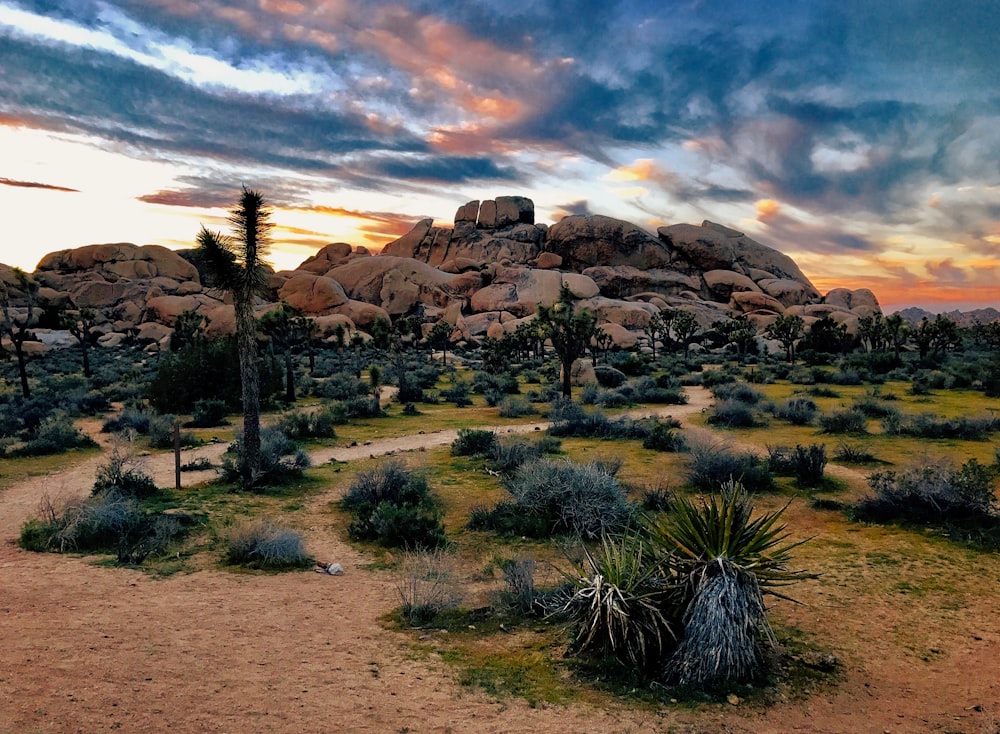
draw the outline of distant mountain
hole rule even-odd
[[[941,314],[962,327],[968,327],[978,323],[989,323],[1000,320],[1000,310],[990,307],[965,312],[956,310]],[[918,324],[923,318],[934,319],[938,315],[926,310],[915,307],[910,307],[896,312],[906,321],[912,325]]]

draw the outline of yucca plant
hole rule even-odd
[[[584,562],[575,566],[573,573],[564,574],[573,586],[572,594],[559,611],[567,616],[576,627],[571,651],[600,659],[612,658],[620,664],[646,670],[661,660],[663,654],[675,641],[674,625],[676,621],[670,614],[666,586],[663,582],[660,565],[653,557],[640,534],[616,536],[603,535],[595,551],[584,548]]]
[[[805,541],[788,542],[784,524],[778,523],[786,508],[755,517],[751,497],[738,482],[726,482],[719,496],[713,496],[699,504],[685,498],[677,498],[670,515],[649,521],[650,537],[662,554],[662,563],[671,570],[684,598],[683,637],[666,664],[666,676],[679,684],[708,688],[723,684],[748,682],[758,678],[766,669],[768,651],[775,639],[767,621],[763,596],[764,592],[788,599],[776,589],[815,576],[807,572],[789,570],[792,550]]]

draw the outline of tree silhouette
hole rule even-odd
[[[588,310],[584,309],[579,311],[575,310],[574,297],[568,285],[564,282],[561,287],[558,301],[551,306],[538,305],[537,319],[544,330],[545,335],[552,343],[562,365],[562,394],[566,397],[571,397],[572,386],[571,373],[573,362],[583,355],[595,333],[596,319]]]
[[[13,272],[18,288],[24,295],[26,305],[23,315],[16,315],[13,310],[10,291],[5,283],[0,282],[0,311],[4,317],[0,325],[0,334],[6,335],[10,340],[17,360],[22,396],[27,400],[31,396],[26,367],[26,358],[23,347],[24,342],[31,338],[30,328],[36,326],[41,309],[36,305],[39,287],[39,283],[19,268],[14,268]]]
[[[267,283],[267,270],[264,260],[268,252],[269,234],[274,225],[269,221],[271,213],[260,193],[244,187],[239,202],[230,212],[229,220],[234,235],[228,236],[202,228],[197,237],[198,252],[214,280],[216,287],[229,293],[233,299],[240,367],[244,421],[239,468],[240,482],[244,489],[252,489],[260,474],[260,385],[258,369],[257,329],[253,311],[254,299],[265,291]]]

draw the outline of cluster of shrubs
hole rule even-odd
[[[468,523],[471,529],[495,531],[499,533],[541,538],[568,533],[591,539],[599,537],[602,532],[620,528],[631,522],[636,509],[628,500],[627,491],[616,477],[620,464],[597,461],[583,465],[564,460],[540,458],[522,464],[509,476],[503,478],[503,484],[512,499],[502,501],[491,508],[475,508]]]
[[[766,420],[757,406],[766,407],[763,395],[744,382],[731,381],[719,383],[712,386],[711,390],[715,399],[715,403],[707,419],[709,424],[729,428],[751,428],[766,425]]]
[[[231,565],[240,565],[250,568],[266,570],[289,570],[312,565],[313,560],[306,550],[302,535],[293,529],[281,526],[268,520],[257,519],[245,521],[234,526],[226,535],[225,542],[224,562]]]
[[[586,405],[597,405],[604,408],[617,408],[630,406],[638,403],[680,405],[687,403],[687,397],[683,391],[680,381],[670,375],[660,375],[655,379],[646,375],[627,382],[627,375],[604,364],[595,369],[598,379],[598,383],[589,383],[581,390],[580,397],[581,402]]]
[[[899,523],[943,527],[953,530],[966,539],[985,543],[992,547],[1000,546],[1000,521],[996,493],[996,480],[1000,467],[984,465],[972,458],[957,469],[949,460],[925,460],[898,473],[893,471],[878,472],[868,477],[871,493],[859,501],[852,510],[856,520],[880,523]]]
[[[783,446],[773,447],[768,447],[768,461],[770,471],[776,474],[794,476],[800,487],[815,487],[822,482],[827,461],[825,444],[813,444],[807,446],[797,445],[792,449]]]
[[[263,428],[260,433],[259,472],[252,480],[252,487],[244,488],[258,488],[289,483],[300,479],[311,464],[309,456],[277,426]],[[242,478],[240,473],[244,448],[243,435],[239,434],[232,442],[223,456],[220,471],[221,478],[224,482],[241,483]]]
[[[882,421],[882,428],[887,434],[932,439],[953,439],[978,441],[987,440],[992,432],[1000,431],[1000,419],[996,416],[941,418],[931,413],[924,413],[913,415],[905,415],[898,413],[884,417]]]
[[[705,491],[717,491],[726,484],[737,481],[749,492],[772,491],[775,487],[768,460],[751,451],[737,450],[722,442],[699,438],[690,442],[690,461],[688,471],[688,480],[692,486]]]
[[[336,438],[335,426],[346,422],[342,409],[342,404],[336,403],[311,410],[300,410],[288,412],[281,416],[278,426],[285,435],[294,440],[301,440],[325,438]]]
[[[35,551],[112,553],[119,564],[139,564],[148,557],[162,554],[169,545],[184,535],[188,526],[183,518],[148,509],[144,503],[159,496],[159,490],[132,455],[116,448],[105,465],[99,468],[92,493],[89,497],[70,500],[59,507],[49,499],[43,501],[39,517],[28,521],[22,528],[19,542],[24,549]]]
[[[97,444],[73,424],[73,416],[93,414],[109,408],[107,400],[99,393],[60,396],[50,393],[28,399],[18,396],[8,396],[0,399],[0,456],[34,456],[61,453],[72,449],[93,447]],[[91,395],[96,399],[92,403],[87,395]]]
[[[355,539],[375,542],[381,545],[414,549],[440,547],[446,542],[445,531],[442,522],[443,512],[439,499],[431,490],[425,476],[408,468],[402,461],[392,460],[383,462],[371,470],[359,473],[340,502],[352,518],[347,532]]]

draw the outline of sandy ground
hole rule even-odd
[[[377,619],[397,604],[390,574],[366,568],[366,559],[340,539],[316,527],[308,542],[315,557],[339,561],[347,571],[340,578],[311,573],[260,575],[207,571],[154,579],[133,570],[97,567],[87,558],[22,552],[13,542],[23,521],[35,512],[41,494],[63,495],[88,492],[101,457],[93,457],[52,475],[32,478],[0,493],[0,733],[121,731],[128,732],[557,732],[968,732],[996,734],[1000,727],[1000,631],[994,595],[964,596],[961,608],[931,623],[914,617],[904,600],[884,597],[858,600],[846,578],[859,570],[845,563],[843,579],[809,586],[801,606],[782,610],[783,621],[805,630],[836,628],[844,679],[802,701],[780,701],[766,709],[727,705],[640,711],[618,704],[599,709],[586,705],[532,707],[520,699],[495,700],[458,685],[450,668],[434,658],[413,659],[408,636],[386,631]],[[450,443],[455,433],[441,432],[314,453],[314,461],[347,460]],[[885,635],[885,629],[908,628],[941,654],[910,653]],[[147,468],[161,486],[173,486],[172,456],[149,456]],[[680,418],[707,405],[708,395],[696,390],[689,405],[666,411]],[[1000,585],[1000,563],[984,561],[985,584]],[[217,446],[197,450],[210,457],[224,448]],[[185,484],[201,478],[185,473]]]

